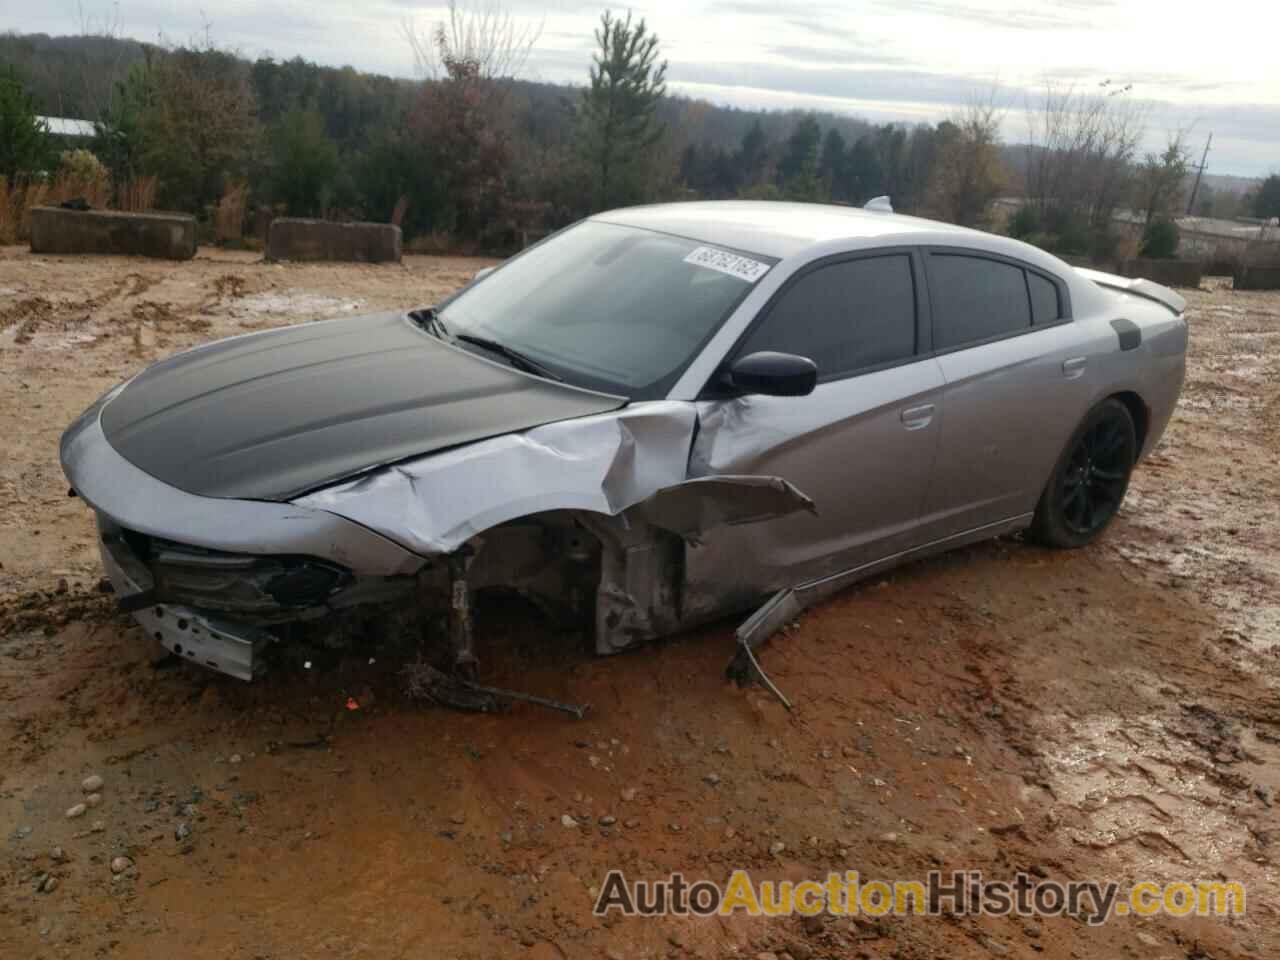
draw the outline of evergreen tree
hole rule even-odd
[[[17,174],[39,171],[48,159],[49,151],[48,133],[43,122],[37,119],[32,99],[26,92],[15,70],[11,67],[0,76],[0,174],[11,180]]]
[[[740,147],[735,156],[739,183],[745,188],[749,188],[760,183],[765,177],[769,151],[768,139],[758,118],[743,136]]]
[[[633,26],[630,13],[620,20],[606,10],[594,35],[599,49],[593,56],[589,87],[584,91],[580,113],[581,125],[580,142],[590,174],[594,207],[600,209],[641,200],[654,149],[666,130],[655,118],[656,107],[665,93],[666,62],[658,63],[658,36],[649,32],[643,19]]]
[[[143,120],[154,101],[151,56],[149,50],[144,59],[130,66],[123,80],[116,82],[114,94],[100,121],[95,126],[94,153],[102,159],[117,181],[124,182],[139,174],[143,145]]]
[[[841,188],[841,179],[847,163],[846,140],[833,126],[824,137],[819,162],[819,175],[823,184],[824,192],[832,199],[847,199]]]
[[[336,146],[325,133],[323,117],[313,109],[294,107],[283,116],[272,137],[274,196],[285,202],[289,214],[295,216],[314,216],[322,214],[325,196],[338,170],[338,154]]]
[[[872,198],[883,194],[884,175],[880,157],[872,136],[865,135],[857,140],[849,152],[847,165],[844,174],[841,192],[843,197],[854,204],[860,205]]]
[[[819,149],[822,137],[821,130],[817,121],[812,115],[804,115],[787,141],[779,167],[780,185],[787,199],[804,200],[816,200],[820,198],[821,190],[818,175]]]

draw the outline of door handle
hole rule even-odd
[[[928,426],[934,417],[935,405],[931,403],[901,410],[901,420],[907,430],[916,430]]]
[[[1087,357],[1075,357],[1063,361],[1062,366],[1062,370],[1063,374],[1066,379],[1076,379],[1083,375],[1087,366]]]

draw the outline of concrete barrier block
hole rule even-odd
[[[30,212],[30,248],[33,253],[68,254],[120,254],[179,260],[191,259],[196,253],[196,220],[190,215],[163,213],[142,213],[96,210],[81,211],[55,207],[34,207]]]
[[[372,223],[351,223],[299,218],[276,218],[270,222],[266,255],[267,260],[319,261],[401,262],[402,230],[396,225]]]
[[[1137,258],[1125,261],[1121,265],[1120,273],[1125,277],[1146,279],[1166,286],[1198,288],[1202,278],[1202,265],[1195,261],[1167,259]]]
[[[1243,266],[1238,269],[1233,278],[1234,289],[1241,290],[1273,290],[1280,289],[1280,266]]]

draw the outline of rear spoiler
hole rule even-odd
[[[1076,272],[1102,287],[1138,296],[1161,304],[1178,315],[1182,314],[1186,306],[1186,300],[1172,289],[1145,279],[1137,278],[1129,278],[1085,268],[1077,267]]]

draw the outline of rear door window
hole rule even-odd
[[[1032,315],[1025,272],[1022,268],[1005,262],[969,255],[933,253],[928,259],[934,328],[934,347],[938,350],[946,350],[1006,335],[1031,327]]]
[[[831,378],[912,358],[916,351],[916,308],[914,278],[910,255],[904,253],[862,258],[823,265],[805,274],[786,289],[736,354],[741,356],[760,351],[776,351],[806,356],[817,364],[820,378]]]

